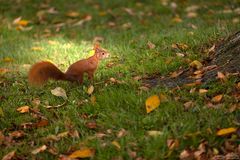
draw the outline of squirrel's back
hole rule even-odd
[[[63,72],[58,69],[55,65],[47,61],[42,61],[33,65],[30,70],[28,76],[28,80],[30,84],[37,86],[39,86],[47,82],[49,78],[59,80],[65,79],[65,76]]]

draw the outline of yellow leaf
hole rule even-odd
[[[154,137],[163,135],[163,132],[162,131],[150,130],[152,131],[147,131],[147,134],[150,136]]]
[[[217,136],[223,136],[228,135],[237,131],[237,128],[229,127],[231,128],[227,128],[221,129],[218,131],[217,130],[217,134],[216,132]]]
[[[21,20],[16,23],[17,24],[24,27],[28,25],[29,23],[29,21],[25,20]]]
[[[4,62],[8,62],[6,63],[13,62],[13,59],[8,57],[6,57],[1,60]]]
[[[111,142],[113,146],[114,145],[119,151],[121,148],[120,144],[116,141],[115,140]]]
[[[147,113],[148,113],[159,107],[160,103],[160,100],[158,96],[156,95],[152,95],[154,96],[150,96],[149,99],[148,97],[145,103]]]
[[[74,152],[70,155],[69,154],[69,158],[84,158],[93,157],[95,153],[95,150],[93,149],[87,148],[83,148],[85,149],[81,149]]]
[[[196,60],[194,60],[194,61],[190,63],[190,65],[192,68],[199,69],[203,67],[202,63]]]
[[[44,49],[41,47],[32,47],[31,50],[36,51],[42,51]]]
[[[94,86],[92,85],[88,87],[87,92],[90,96],[92,94],[94,90]]]
[[[213,97],[211,101],[215,103],[217,103],[221,101],[223,97],[223,95],[221,94],[216,96],[214,97]]]
[[[17,107],[17,111],[21,113],[25,113],[29,112],[29,106],[23,106],[18,108]]]

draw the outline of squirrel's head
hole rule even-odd
[[[94,48],[95,54],[96,55],[98,59],[104,59],[108,57],[109,57],[110,53],[109,55],[109,52],[102,48],[100,48],[99,44],[95,44]]]

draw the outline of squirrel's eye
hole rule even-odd
[[[102,52],[102,56],[103,55],[106,53]]]

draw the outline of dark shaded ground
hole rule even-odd
[[[184,70],[183,71],[180,75],[174,78],[168,77],[164,78],[160,78],[155,76],[153,77],[148,78],[143,82],[146,83],[153,85],[151,86],[162,85],[171,88],[177,87],[186,84],[194,83],[197,84],[210,82],[216,79],[218,71],[227,74],[232,74],[232,75],[240,77],[239,73],[240,71],[240,31],[236,33],[223,40],[222,40],[216,44],[216,46],[214,50],[209,51],[208,56],[205,60],[203,60],[204,67],[198,70],[202,75],[200,78],[194,78],[194,73],[196,70],[190,67]]]

